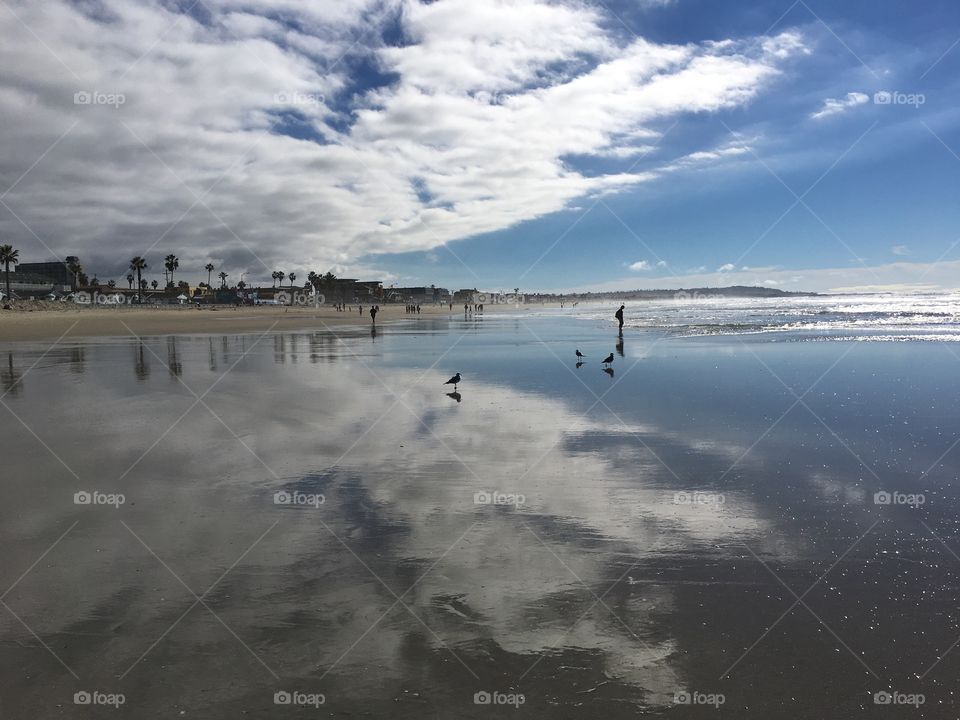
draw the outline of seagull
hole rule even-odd
[[[576,352],[576,356],[579,360],[587,356],[583,355],[577,348]]]
[[[614,357],[613,353],[610,353],[602,362],[602,364],[612,364]]]
[[[454,390],[456,393],[457,386],[461,380],[461,376],[459,372],[449,379],[445,384],[454,384]]]

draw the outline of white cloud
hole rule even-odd
[[[645,260],[635,262],[629,265],[629,269],[633,271],[644,271],[649,270],[651,266],[649,262]]]
[[[130,255],[147,253],[151,273],[160,272],[162,255],[175,251],[187,277],[212,257],[230,274],[248,271],[250,281],[278,266],[300,271],[341,267],[354,275],[357,259],[375,253],[429,250],[449,241],[502,229],[567,208],[582,197],[624,190],[675,169],[668,158],[642,172],[580,173],[567,158],[599,156],[622,158],[649,151],[665,120],[744,106],[778,75],[781,61],[805,47],[799,34],[687,45],[615,40],[601,7],[530,0],[457,0],[428,4],[406,0],[328,0],[306,4],[289,0],[222,0],[207,3],[203,22],[163,6],[127,0],[102,0],[95,14],[83,2],[10,0],[14,13],[0,13],[0,61],[6,69],[0,83],[1,177],[6,188],[52,148],[4,198],[11,212],[0,206],[0,233],[29,260],[50,255],[33,233],[58,255],[75,254],[103,278],[121,272]],[[358,93],[351,84],[349,56],[362,52],[392,83]],[[122,106],[74,105],[75,92],[123,93]],[[401,18],[404,46],[379,46],[379,28]],[[695,163],[737,154],[733,147],[691,153],[684,162]],[[24,31],[22,20],[59,56]]]
[[[891,251],[894,255],[903,256],[909,255],[910,253],[909,247],[905,245],[896,245],[891,248]]]
[[[667,263],[665,261],[661,260],[656,263],[657,268],[658,267],[665,268],[667,267]]]
[[[826,99],[822,107],[809,115],[813,119],[820,119],[844,112],[851,108],[865,104],[869,101],[869,96],[863,93],[857,92],[848,92],[845,97],[839,99],[831,98]]]
[[[730,272],[736,269],[736,266],[732,263],[727,263],[720,266],[716,271],[722,273]]]

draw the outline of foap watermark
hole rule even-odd
[[[113,291],[99,292],[92,293],[88,291],[77,291],[72,294],[74,304],[91,305],[113,306],[129,304],[135,304],[140,302],[138,294],[134,291],[122,292]]]
[[[74,93],[73,100],[75,105],[99,105],[110,106],[117,108],[126,103],[126,96],[122,93],[111,93],[96,91],[79,91]]]
[[[273,696],[274,705],[282,705],[302,707],[311,707],[318,708],[326,702],[325,694],[317,693],[309,693],[296,690],[291,691],[281,690],[275,692]]]
[[[882,90],[875,93],[873,97],[874,104],[879,105],[906,105],[918,108],[925,103],[926,99],[924,94],[920,93],[906,93],[895,91]]]
[[[511,505],[517,507],[524,504],[526,499],[524,495],[519,493],[507,493],[494,490],[490,491],[481,491],[474,493],[474,504],[481,505]]]
[[[916,507],[923,505],[926,501],[926,496],[922,493],[906,493],[895,491],[884,491],[874,492],[873,501],[875,505],[902,505]]]
[[[325,495],[317,493],[306,493],[298,491],[277,491],[272,498],[275,505],[298,506],[310,506],[317,508],[325,503]]]
[[[526,297],[523,293],[482,292],[472,293],[471,304],[508,304],[519,305],[526,304]]]
[[[674,704],[679,705],[689,705],[712,706],[718,708],[725,703],[725,695],[721,693],[706,693],[698,691],[682,690],[674,692]]]
[[[880,691],[873,694],[873,701],[875,705],[903,705],[912,706],[916,708],[925,703],[925,695],[920,693],[914,693],[910,694],[897,691],[890,692],[886,691]]]
[[[501,105],[505,104],[510,96],[506,93],[499,92],[479,91],[473,94],[473,98],[477,103],[485,105]]]
[[[315,305],[319,306],[325,304],[325,295],[317,293],[315,294],[304,291],[296,291],[290,292],[283,290],[275,294],[274,299],[282,305],[295,306],[311,306]]]
[[[685,505],[704,506],[719,507],[725,503],[725,495],[718,493],[712,493],[697,491],[680,491],[673,494],[673,503],[676,505]]]
[[[126,702],[124,693],[107,693],[96,690],[92,691],[79,691],[73,694],[73,701],[75,705],[92,705],[113,707],[117,709]]]
[[[98,491],[88,491],[82,490],[74,493],[73,498],[74,505],[108,505],[112,506],[116,509],[121,505],[125,504],[125,496],[121,493],[106,493]]]
[[[292,91],[288,92],[282,92],[274,94],[274,103],[287,106],[316,106],[325,104],[325,95],[316,93],[305,93],[297,91]]]
[[[724,299],[724,296],[719,294],[705,293],[694,291],[678,291],[673,295],[673,299],[678,302],[702,302],[715,301]]]
[[[501,706],[506,705],[518,708],[525,703],[525,695],[518,693],[506,693],[498,691],[487,691],[483,690],[475,693],[473,697],[473,701],[475,705],[494,705]]]

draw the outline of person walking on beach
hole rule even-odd
[[[622,336],[622,330],[624,322],[624,316],[623,314],[625,306],[622,304],[618,310],[616,311],[615,316],[618,321],[619,325],[618,331]]]
[[[372,323],[375,324],[375,321],[376,315],[378,311],[378,307],[373,305],[370,309],[370,314]]]

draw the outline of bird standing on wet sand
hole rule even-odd
[[[581,359],[587,356],[583,355],[578,348],[575,352],[577,358],[580,359]]]
[[[449,379],[445,384],[453,384],[456,393],[457,386],[461,380],[461,376],[459,372]]]
[[[612,364],[614,357],[613,353],[611,352],[602,362],[602,364]]]

